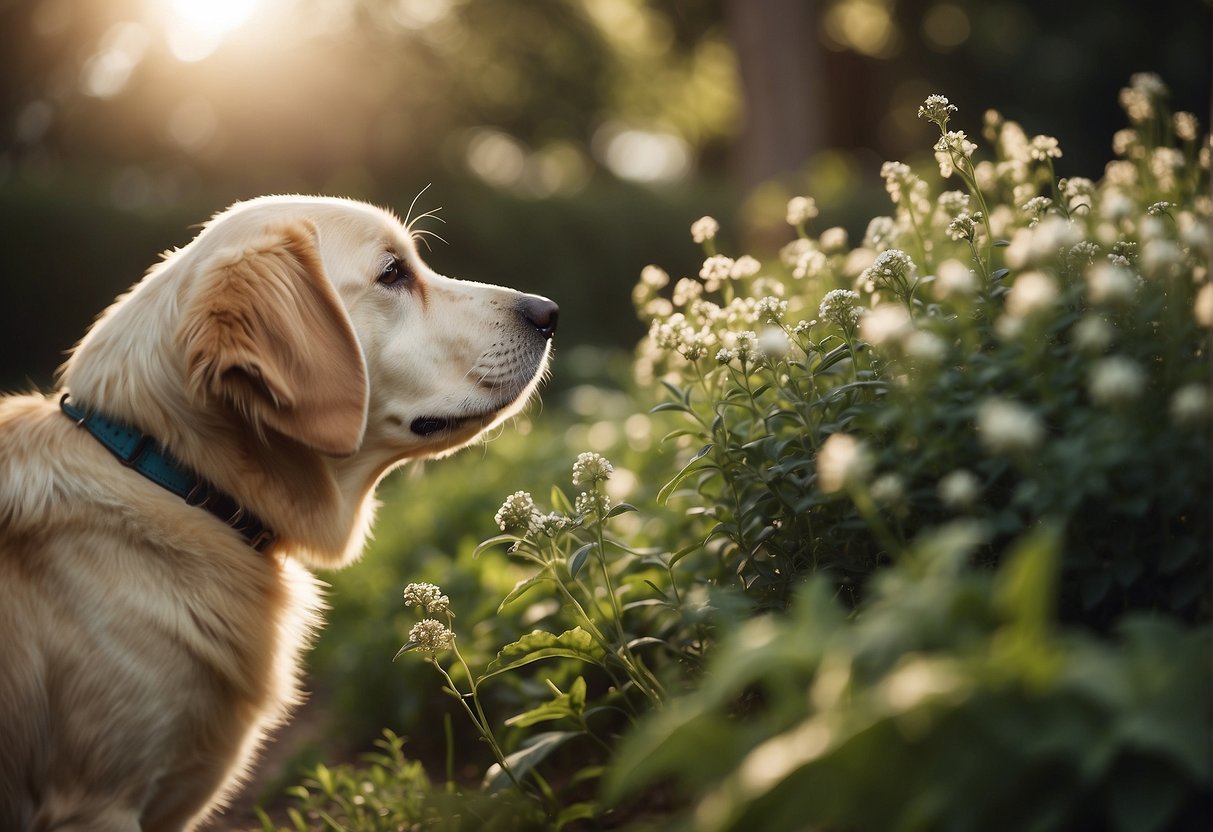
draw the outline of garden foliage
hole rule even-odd
[[[634,414],[608,454],[581,453],[569,478],[540,499],[518,490],[494,516],[500,531],[473,552],[517,579],[485,626],[429,583],[406,588],[410,633],[394,670],[422,686],[424,669],[491,755],[480,783],[468,784],[450,758],[469,750],[449,729],[446,785],[432,785],[392,736],[368,768],[317,769],[297,791],[296,828],[396,829],[414,825],[580,828],[669,826],[691,829],[1188,829],[1210,822],[1210,400],[1208,350],[1213,294],[1208,272],[1210,147],[1190,113],[1169,114],[1161,81],[1139,74],[1120,96],[1130,124],[1113,138],[1117,155],[1100,180],[1055,177],[1059,142],[987,112],[979,142],[953,127],[959,116],[943,96],[930,96],[918,114],[938,129],[930,170],[890,161],[881,170],[892,205],[852,244],[843,228],[822,228],[814,201],[801,196],[787,205],[796,239],[771,260],[724,252],[716,221],[705,216],[691,229],[706,258],[698,276],[673,280],[657,266],[644,270],[633,299],[651,331],[635,355],[636,398],[655,400],[650,413]],[[523,446],[540,458],[554,451],[540,427]],[[637,440],[635,426],[667,432],[658,446]]]

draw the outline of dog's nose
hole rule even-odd
[[[548,340],[552,337],[556,329],[559,312],[559,308],[557,304],[546,298],[535,295],[527,295],[520,301],[518,309],[523,318]]]

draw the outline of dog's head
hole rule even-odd
[[[89,404],[140,420],[164,390],[150,390],[152,401],[126,401],[109,379],[96,384],[97,365],[114,364],[114,353],[125,352],[127,362],[149,361],[148,369],[127,364],[128,374],[171,377],[142,382],[145,388],[179,387],[185,398],[164,421],[170,434],[187,430],[175,416],[190,408],[231,413],[261,435],[276,434],[329,457],[373,455],[384,465],[403,459],[438,455],[463,445],[521,408],[544,374],[559,309],[550,300],[504,288],[448,278],[434,272],[419,258],[413,233],[390,213],[353,200],[313,197],[268,197],[241,203],[216,216],[190,244],[168,256],[133,293],[114,306],[83,341],[65,367],[64,383]],[[171,360],[141,359],[141,353],[163,350],[172,353]],[[157,339],[143,333],[158,326],[173,326]]]

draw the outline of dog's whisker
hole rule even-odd
[[[417,202],[421,197],[430,187],[431,183],[427,183],[414,197],[410,204],[408,211],[406,213],[405,219],[403,224],[405,228],[411,230],[412,221],[411,218],[412,212]]]

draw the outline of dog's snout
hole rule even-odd
[[[519,303],[518,310],[522,317],[542,335],[549,339],[553,336],[556,329],[559,313],[559,308],[557,304],[546,298],[535,295],[527,295]]]

